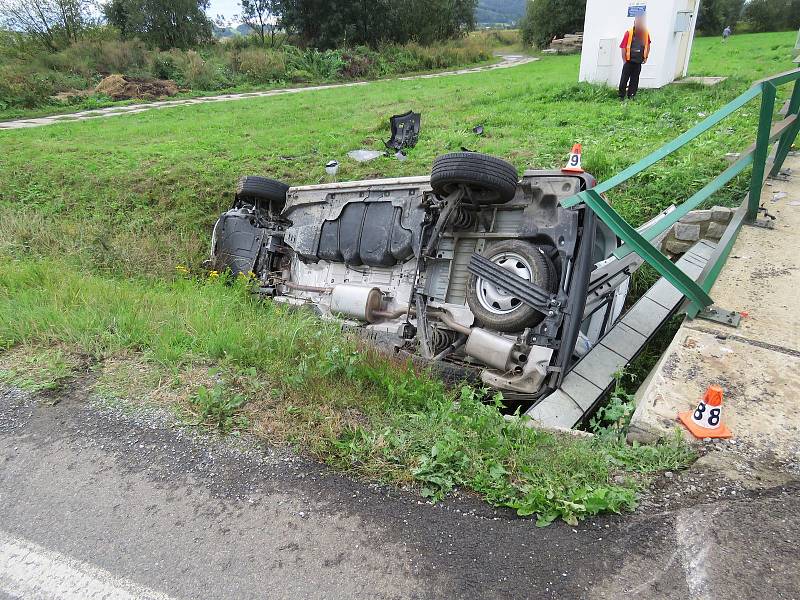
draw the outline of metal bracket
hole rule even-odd
[[[783,182],[790,181],[792,173],[790,168],[780,169],[780,171],[774,175],[770,175],[767,180],[777,181],[781,181]]]
[[[744,225],[766,229],[775,229],[774,221],[769,219],[756,219],[755,221],[749,222],[745,222]]]
[[[697,314],[697,318],[698,318],[733,327],[739,327],[741,319],[741,315],[739,312],[726,310],[713,305],[704,309]]]
[[[765,206],[761,205],[758,209],[757,213],[764,213],[764,219],[759,219],[757,218],[752,221],[745,221],[744,224],[755,227],[766,229],[774,229],[774,222],[777,218],[775,216],[769,213]]]

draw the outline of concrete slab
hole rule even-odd
[[[582,376],[574,372],[572,372],[564,378],[561,388],[562,391],[572,398],[575,403],[579,405],[584,412],[589,409],[594,399],[603,392],[604,387],[599,386],[586,379]]]
[[[770,181],[763,192],[762,201],[776,217],[775,230],[745,226],[740,233],[725,267],[710,294],[719,308],[746,312],[739,329],[700,319],[685,321],[659,363],[637,393],[637,407],[631,423],[629,439],[647,443],[671,435],[677,425],[677,413],[694,407],[710,384],[720,385],[724,391],[723,420],[734,432],[734,443],[745,445],[751,457],[783,463],[800,472],[797,457],[800,452],[800,315],[800,251],[800,177],[791,177],[786,181]],[[790,156],[784,167],[800,173],[800,157]],[[787,195],[776,202],[772,201],[775,191],[784,191]]]
[[[583,415],[583,409],[576,403],[574,399],[559,389],[529,410],[526,414],[532,418],[548,425],[557,424],[565,424],[564,427],[572,427]]]
[[[582,360],[577,364],[573,371],[582,377],[593,383],[599,388],[604,389],[613,379],[613,374],[621,370],[627,363],[627,359],[609,349],[604,347],[604,351],[592,351]]]
[[[716,335],[683,326],[639,395],[636,412],[632,421],[629,439],[646,442],[670,435],[675,427],[681,427],[676,420],[677,412],[695,408],[707,387],[713,384],[719,385],[724,389],[723,420],[733,432],[736,442],[747,444],[758,455],[773,460],[794,461],[800,451],[800,357],[775,351],[730,338],[722,339]]]
[[[747,226],[743,227],[726,265],[710,294],[717,306],[734,311],[744,311],[748,316],[742,320],[740,328],[733,332],[725,326],[709,322],[695,321],[692,326],[723,332],[733,333],[751,340],[800,351],[800,267],[800,206],[789,203],[800,199],[800,177],[793,177],[788,181],[775,182],[762,194],[762,201],[776,217],[775,228],[771,230]],[[770,201],[776,188],[789,194],[775,204]],[[800,168],[800,161],[792,159],[797,164],[796,169]]]
[[[707,86],[714,86],[726,80],[728,77],[698,76],[691,76],[672,82],[675,84],[697,84]]]
[[[670,310],[663,307],[647,297],[643,297],[625,314],[621,320],[626,326],[647,337],[669,314]]]
[[[602,345],[606,347],[629,360],[633,358],[635,351],[643,345],[646,341],[646,337],[620,322],[602,339]]]

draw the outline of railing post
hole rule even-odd
[[[755,221],[757,217],[764,177],[769,147],[769,140],[776,95],[776,87],[770,82],[762,82],[762,96],[756,144],[753,160],[753,166],[751,175],[750,190],[747,213],[746,217],[748,221]]]
[[[779,173],[800,129],[800,122],[796,122],[786,130],[779,140],[774,163],[770,173],[773,177]],[[790,99],[786,116],[797,115],[800,111],[800,80],[795,80],[792,94]]]
[[[702,288],[625,221],[600,195],[595,189],[589,189],[579,193],[576,197],[585,203],[624,243],[628,245],[692,303],[701,309],[711,305],[713,301],[706,291]]]

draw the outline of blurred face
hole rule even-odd
[[[638,29],[642,29],[642,30],[646,28],[646,19],[644,15],[640,15],[635,18],[634,26]]]

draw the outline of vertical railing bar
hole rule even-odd
[[[760,109],[756,144],[751,175],[749,201],[746,219],[753,222],[757,216],[765,173],[766,161],[769,150],[769,140],[776,96],[776,87],[770,82],[763,82],[762,87],[762,100]]]
[[[769,173],[773,177],[779,173],[788,154],[800,130],[800,118],[784,132],[779,141],[777,147],[773,166]],[[800,79],[795,81],[786,116],[796,115],[800,114]]]
[[[626,220],[618,213],[593,189],[589,189],[577,194],[617,236],[657,271],[668,281],[694,303],[701,306],[709,306],[714,302],[699,285],[628,224]]]

